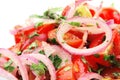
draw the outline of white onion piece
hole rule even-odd
[[[10,51],[7,49],[0,48],[0,53],[5,56],[11,58],[9,59],[13,59],[11,60],[15,62],[14,63],[18,66],[21,73],[21,75],[23,79],[24,80],[29,80],[28,77],[27,71],[25,66],[24,66],[19,58],[16,54],[17,53],[12,53],[14,52]]]
[[[33,63],[37,64],[39,61],[33,57],[30,57],[32,56],[22,54],[22,55],[19,56],[21,60],[24,64],[31,65]]]
[[[71,10],[67,11],[66,15],[65,15],[67,19],[72,18],[74,15],[76,9],[75,8],[75,3],[73,3],[69,5],[70,9]]]
[[[60,66],[63,66],[67,63],[71,63],[71,56],[69,52],[65,51],[62,47],[55,45],[51,45],[51,47],[55,49],[55,53],[54,51],[53,55],[58,55],[62,60],[62,64],[61,62]]]
[[[46,56],[48,57],[53,53],[55,52],[55,49],[51,47],[51,45],[46,42],[42,41],[42,47],[44,51]]]
[[[10,73],[5,70],[1,68],[0,69],[0,76],[7,79],[8,80],[19,80],[17,78]]]
[[[87,33],[93,34],[97,34],[104,33],[104,32],[101,28],[93,27],[76,27],[74,28],[82,32],[87,31],[89,32]]]
[[[38,60],[43,62],[47,67],[51,77],[51,80],[56,80],[56,74],[55,69],[51,61],[44,55],[36,53],[32,53],[30,54],[24,54],[24,56],[28,57],[28,56],[36,58]]]
[[[60,45],[66,50],[72,54],[80,55],[84,55],[85,56],[95,54],[105,49],[109,44],[112,38],[112,32],[110,28],[109,28],[107,24],[104,23],[106,22],[102,22],[102,21],[97,19],[87,18],[76,17],[74,18],[69,20],[65,23],[61,24],[60,25],[57,32],[57,39]],[[64,34],[70,30],[72,28],[74,28],[69,24],[68,23],[70,22],[78,22],[88,24],[89,23],[90,25],[90,23],[94,24],[98,23],[100,28],[105,32],[105,34],[106,38],[104,42],[97,46],[92,48],[84,49],[80,49],[74,48],[70,46],[66,43],[65,42],[63,38]]]
[[[90,80],[94,78],[95,79],[102,80],[103,77],[96,73],[87,73],[82,76],[77,79],[80,80]]]

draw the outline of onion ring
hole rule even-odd
[[[0,76],[6,78],[8,80],[19,80],[17,78],[10,73],[5,70],[1,68],[0,69]]]
[[[60,25],[57,32],[57,39],[60,45],[66,50],[72,54],[81,55],[87,56],[90,55],[95,54],[105,49],[109,44],[112,38],[112,31],[105,22],[102,21],[98,19],[86,18],[78,17],[74,17],[76,18],[73,18],[69,20],[65,23],[60,24]],[[100,27],[105,33],[106,38],[104,42],[99,45],[95,47],[86,49],[80,49],[74,48],[70,46],[66,43],[65,42],[63,38],[64,34],[70,30],[72,28],[74,28],[69,24],[68,23],[72,21],[75,22],[86,23],[90,23],[95,24],[97,23],[101,26]]]
[[[29,80],[28,77],[27,71],[25,66],[24,66],[19,58],[16,54],[11,51],[7,49],[0,48],[0,53],[5,56],[11,58],[9,59],[13,59],[11,60],[15,62],[14,63],[18,66],[22,76],[23,80]]]

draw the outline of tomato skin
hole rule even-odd
[[[92,40],[89,46],[89,48],[95,47],[96,46],[102,43],[103,42],[104,34],[102,34],[96,37],[96,38]]]
[[[57,70],[56,77],[57,75],[57,80],[76,80],[73,74],[73,68],[72,70],[73,64],[66,64],[66,65]]]
[[[98,52],[99,57],[95,57],[94,55],[87,56],[85,57],[88,62],[88,65],[91,65],[89,66],[96,70],[98,69],[98,65],[96,64],[98,64],[108,67],[110,66],[110,62],[104,60],[104,54],[99,54]],[[99,36],[95,35],[96,36],[92,35],[94,37],[92,38],[91,39],[90,41],[91,41],[89,45],[89,49],[90,48],[94,47],[102,43],[104,38],[105,34],[99,34]]]
[[[88,68],[86,64],[82,62],[84,61],[81,60],[81,56],[77,55],[72,55],[73,69],[73,73],[76,79],[77,79],[82,75],[83,75],[88,72]]]
[[[65,40],[67,44],[75,48],[77,48],[83,43],[82,39],[79,38],[73,34],[69,33],[66,33],[64,36],[64,40]]]
[[[95,15],[95,11],[93,9],[89,9],[89,10],[91,13],[93,17]]]
[[[87,56],[85,57],[88,62],[88,63],[90,66],[91,67],[95,70],[99,69],[98,68],[98,65],[96,64],[99,64],[103,66],[107,67],[111,66],[110,62],[105,60],[104,59],[104,54],[99,54],[99,57],[95,57],[94,55]]]
[[[120,55],[120,33],[116,30],[114,31],[115,33],[113,41],[113,51],[116,56],[119,55]]]
[[[16,44],[17,43],[26,41],[29,37],[29,34],[30,36],[33,32],[37,31],[38,35],[39,34],[43,33],[46,34],[47,37],[48,32],[56,27],[56,23],[49,23],[51,24],[46,24],[39,26],[37,27],[39,28],[35,28],[32,26],[28,27],[24,29],[18,30],[16,34],[14,35],[15,39]]]
[[[108,8],[103,8],[100,13],[99,16],[105,20],[106,21],[111,20],[109,19],[113,19],[115,23],[120,24],[120,14],[117,10],[113,8],[107,7]]]
[[[67,44],[75,48],[77,48],[83,43],[82,39],[81,39],[73,33],[69,32],[67,32],[64,36],[63,38],[66,42]],[[49,30],[48,37],[50,39],[51,39],[55,38],[57,41],[56,33],[57,29],[55,29],[50,31]]]

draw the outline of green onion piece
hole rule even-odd
[[[43,63],[39,62],[41,63],[35,64],[33,63],[30,67],[30,69],[34,71],[37,75],[41,75],[40,76],[45,74],[46,67]]]
[[[54,55],[50,55],[49,58],[53,63],[53,65],[54,65],[57,70],[62,62],[62,60],[58,55],[52,56]]]
[[[36,22],[34,27],[37,28],[40,26],[42,26],[44,22]]]
[[[45,55],[45,54],[44,50],[40,50],[39,53]]]
[[[30,39],[36,36],[38,36],[40,35],[36,32],[35,32],[30,35],[29,36]]]
[[[10,72],[11,72],[15,69],[13,68],[15,67],[11,66],[13,62],[14,61],[10,60],[4,64],[4,69]]]
[[[78,22],[69,22],[70,25],[79,27],[81,24]]]

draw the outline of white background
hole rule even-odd
[[[14,26],[18,24],[23,24],[25,20],[26,19],[32,14],[36,14],[34,13],[40,14],[48,8],[55,7],[62,7],[60,6],[64,7],[68,4],[69,4],[75,0],[0,0],[0,48],[7,48],[14,44],[14,39],[12,35],[11,35],[9,31],[11,28],[12,30]],[[104,5],[106,6],[110,6],[113,2],[114,1],[115,5],[116,8],[117,6],[117,9],[120,9],[119,0],[103,0],[105,3]],[[94,0],[93,5],[99,5],[100,0]],[[0,78],[0,80],[4,80],[2,79]]]

